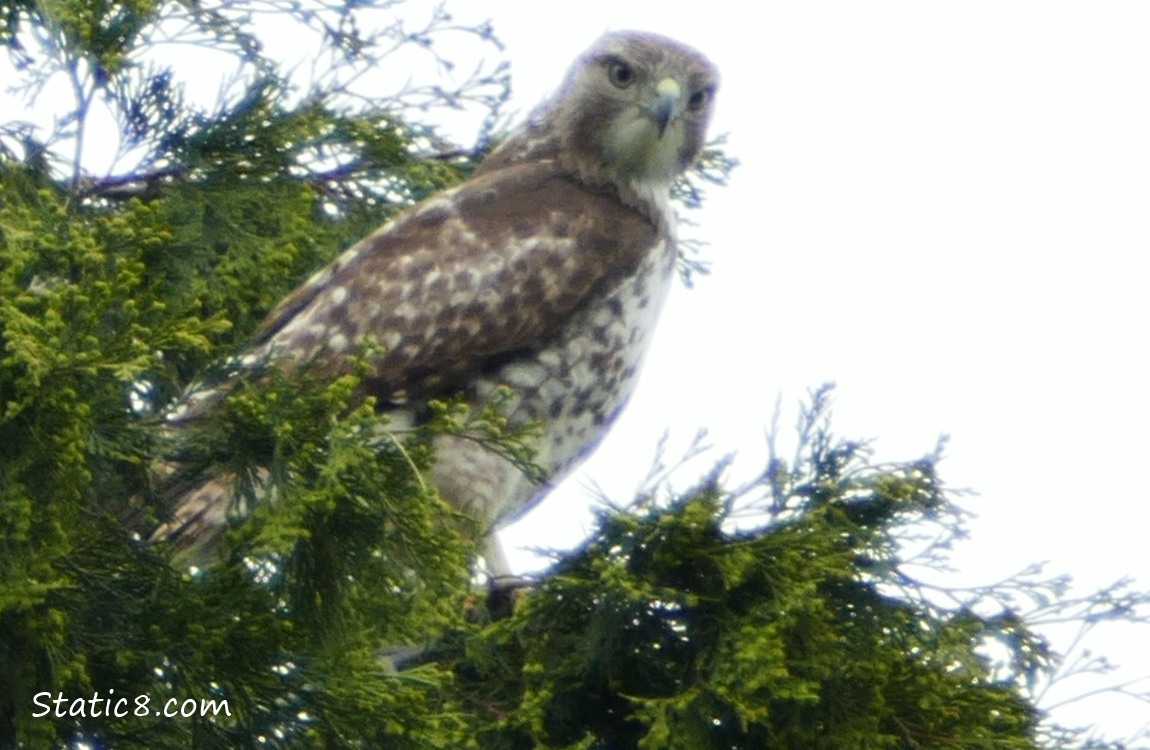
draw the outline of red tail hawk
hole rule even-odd
[[[372,361],[370,392],[400,419],[417,420],[413,405],[430,397],[463,393],[478,403],[505,384],[518,394],[507,413],[513,424],[542,421],[546,430],[535,461],[555,480],[570,470],[597,444],[627,401],[673,275],[676,256],[669,186],[701,153],[718,73],[702,54],[671,39],[637,31],[604,35],[574,63],[560,89],[484,161],[468,181],[410,209],[342,254],[283,301],[263,323],[249,349],[252,359],[270,358],[289,371],[301,362],[318,362],[321,370],[339,373],[360,341],[370,337],[384,348]],[[476,512],[491,525],[515,516],[546,493],[503,458],[468,440],[440,437],[435,479],[447,500]],[[177,502],[173,518],[152,536],[195,548],[211,541],[226,523],[231,499],[228,483],[218,478],[200,485]],[[210,406],[215,394],[206,390],[168,418],[173,425]]]

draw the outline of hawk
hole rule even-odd
[[[477,404],[505,385],[516,393],[504,412],[513,426],[539,421],[545,428],[535,461],[551,479],[538,487],[508,460],[468,439],[438,436],[433,478],[448,501],[477,515],[489,530],[530,508],[600,441],[629,398],[677,263],[673,214],[669,201],[670,186],[700,155],[718,81],[716,69],[702,54],[674,40],[641,31],[606,33],[575,61],[560,88],[478,166],[466,182],[418,204],[344,252],[281,302],[262,324],[241,361],[271,361],[288,373],[308,362],[309,372],[341,373],[364,340],[375,340],[380,350],[371,356],[366,391],[401,424],[418,422],[420,401],[461,393]],[[196,486],[176,501],[173,517],[152,535],[189,549],[207,546],[227,524],[232,500],[228,482],[218,477]],[[172,426],[193,419],[221,397],[217,389],[194,393],[167,417]]]

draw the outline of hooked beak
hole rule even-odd
[[[662,138],[675,113],[676,106],[681,96],[681,87],[673,78],[664,78],[657,83],[656,90],[658,100],[654,111],[659,138]]]

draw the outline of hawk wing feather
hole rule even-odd
[[[621,202],[612,187],[590,187],[546,161],[513,166],[487,173],[424,203],[354,246],[280,304],[261,327],[254,342],[271,354],[286,351],[303,362],[328,349],[340,351],[372,336],[385,350],[373,360],[373,382],[416,397],[459,385],[488,362],[508,354],[538,347],[588,301],[633,272],[659,238],[659,227],[643,213]],[[347,362],[339,357],[322,359],[333,369]]]

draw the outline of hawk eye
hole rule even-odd
[[[630,65],[624,61],[619,59],[610,59],[607,64],[607,69],[608,77],[612,84],[619,88],[626,88],[632,84],[635,79],[635,75],[634,71]]]
[[[697,111],[706,105],[710,98],[711,94],[711,89],[707,88],[708,89],[700,89],[692,94],[688,101],[688,107],[690,110]]]

